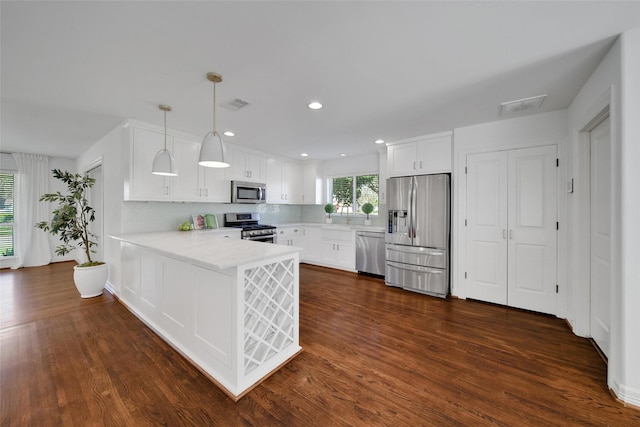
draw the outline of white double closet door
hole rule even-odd
[[[551,314],[556,314],[557,289],[556,284],[557,256],[557,165],[556,146],[540,147],[467,155],[467,235],[466,244],[467,266],[466,297]]]

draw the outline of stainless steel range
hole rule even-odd
[[[241,228],[241,239],[270,243],[276,243],[277,239],[276,226],[259,224],[260,217],[258,213],[226,213],[224,217],[224,225],[227,227]]]

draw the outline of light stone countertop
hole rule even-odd
[[[279,227],[299,226],[300,227],[305,226],[314,227],[329,228],[329,229],[333,228],[337,230],[344,230],[348,229],[353,230],[357,230],[378,231],[383,232],[386,230],[384,226],[373,226],[375,225],[366,226],[362,224],[354,224],[334,223],[330,224],[324,223],[282,223],[278,224],[273,224],[274,226]]]
[[[225,228],[216,230],[197,230],[185,232],[181,231],[160,232],[118,235],[108,236],[114,239],[133,244],[173,258],[197,264],[218,270],[222,270],[266,259],[302,251],[299,247],[279,245],[251,241],[224,237],[230,233],[240,233],[240,229]]]

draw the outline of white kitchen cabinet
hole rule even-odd
[[[330,226],[321,228],[320,259],[321,263],[326,266],[349,270],[355,270],[355,247],[353,233],[352,229],[339,229]]]
[[[381,150],[379,157],[379,204],[386,204],[386,181],[388,177],[388,167],[387,154],[386,150]]]
[[[551,146],[538,147],[467,155],[467,163],[466,270],[466,297],[551,314],[556,313],[557,191],[556,146]]]
[[[128,177],[125,181],[125,200],[154,201],[209,202],[230,202],[230,185],[224,169],[206,168],[198,165],[201,143],[199,139],[167,132],[167,148],[173,155],[178,173],[177,177],[165,177],[151,174],[153,160],[156,153],[164,147],[164,131],[151,125],[135,122],[128,133],[129,157]]]
[[[164,133],[160,131],[139,127],[132,127],[129,136],[129,173],[128,178],[125,182],[125,200],[142,200],[146,201],[163,200],[170,200],[173,195],[171,191],[175,191],[175,184],[174,177],[165,177],[152,174],[152,166],[154,158],[157,152],[164,148]],[[173,153],[173,142],[171,138],[167,139],[167,149]]]
[[[190,139],[183,137],[173,136],[173,155],[177,166],[178,176],[173,178],[172,182],[170,199],[177,201],[197,201],[200,197],[201,192],[199,186],[199,169],[203,167],[198,166],[200,148],[201,144],[201,140]]]
[[[119,236],[121,253],[123,293],[118,295],[123,304],[163,339],[175,348],[234,400],[239,398],[301,351],[299,344],[299,276],[297,251],[240,240],[223,242],[218,233],[198,232],[191,234],[175,232],[155,233],[151,238],[145,234]],[[210,248],[209,253],[203,257],[200,247]],[[278,331],[278,336],[264,332]]]
[[[201,140],[177,136],[173,136],[173,151],[178,170],[178,176],[174,178],[174,188],[171,199],[178,201],[209,202],[229,203],[230,199],[230,184],[224,168],[209,168],[198,165],[201,144]]]
[[[305,226],[302,230],[304,236],[303,243],[303,251],[301,259],[303,262],[314,263],[320,262],[322,258],[321,253],[321,227],[317,226]]]
[[[300,258],[302,259],[303,257],[305,245],[305,235],[304,228],[300,226],[278,226],[277,229],[277,244],[288,246],[294,246],[303,248]]]
[[[301,204],[322,204],[322,178],[320,174],[319,167],[316,162],[305,162],[302,166],[302,185]]]
[[[227,154],[229,154],[231,179],[233,180],[264,183],[266,182],[266,160],[263,154],[246,150],[235,146],[227,145]]]
[[[198,166],[198,190],[199,200],[207,202],[228,203],[231,199],[230,181],[227,179],[225,169],[221,168],[213,168]]]
[[[452,132],[446,132],[444,133],[427,136],[401,141],[391,144],[387,148],[387,169],[388,177],[426,174],[443,173],[451,172],[452,168]]]
[[[297,204],[301,203],[302,196],[301,169],[299,165],[291,161],[276,159],[278,158],[269,158],[266,160],[267,168],[266,178],[267,190],[267,202],[277,204]]]

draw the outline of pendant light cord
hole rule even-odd
[[[213,85],[213,129],[214,135],[217,131],[216,130],[216,83],[214,80]]]
[[[167,112],[165,108],[164,113],[164,149],[166,152],[167,148],[167,133],[166,116]]]

